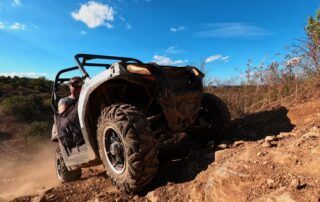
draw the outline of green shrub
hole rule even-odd
[[[50,137],[50,130],[51,128],[49,123],[48,122],[40,121],[42,122],[35,121],[30,124],[27,131],[26,132],[25,136],[28,141],[34,141],[39,140],[41,139]]]
[[[42,99],[38,96],[34,95],[23,96],[19,95],[14,95],[16,96],[12,96],[5,98],[2,102],[2,109],[5,114],[14,116],[15,118],[25,120],[29,119],[36,115],[41,113],[41,112],[44,108]]]
[[[50,124],[47,122],[39,122],[35,121],[30,124],[25,134],[25,138],[32,141],[37,140],[51,136],[50,135]]]

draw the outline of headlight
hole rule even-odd
[[[151,74],[150,70],[144,67],[130,64],[128,66],[127,64],[127,69],[129,72],[143,75],[151,75]]]
[[[192,68],[192,72],[193,72],[195,76],[199,76],[199,74],[200,74],[198,70],[194,68]]]

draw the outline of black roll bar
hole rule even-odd
[[[122,62],[135,62],[140,64],[144,63],[139,60],[134,58],[123,57],[113,56],[100,55],[88,54],[78,54],[74,57],[77,63],[80,70],[85,78],[90,76],[89,75],[87,71],[86,71],[84,67],[87,66],[93,66],[109,68],[112,65],[108,63],[88,63],[87,61],[95,59],[117,60],[118,60]]]
[[[51,105],[54,112],[57,113],[55,106],[57,98],[57,96],[56,92],[61,84],[64,82],[69,81],[69,78],[60,78],[61,74],[71,71],[79,69],[80,71],[83,75],[83,79],[84,79],[90,76],[89,75],[87,71],[86,71],[84,67],[87,66],[104,67],[107,69],[113,64],[109,63],[100,63],[88,62],[88,61],[96,59],[115,60],[117,60],[121,62],[133,62],[141,64],[144,63],[139,60],[134,58],[123,57],[113,56],[100,55],[88,54],[78,54],[74,56],[78,66],[75,66],[68,68],[60,70],[57,74],[54,81],[52,94],[51,99]]]
[[[55,111],[57,111],[55,107],[55,102],[57,98],[56,92],[58,89],[58,88],[62,83],[70,80],[70,78],[60,78],[60,75],[67,72],[75,70],[79,69],[78,68],[78,66],[74,66],[72,67],[60,70],[57,74],[54,81],[52,93],[51,98],[51,106],[54,112],[54,113],[58,113]]]

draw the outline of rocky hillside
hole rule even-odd
[[[118,191],[107,178],[101,167],[97,167],[83,170],[84,174],[81,180],[56,186],[52,183],[43,184],[43,187],[30,191],[28,195],[14,199],[13,201],[147,201],[276,201],[316,201],[320,201],[320,101],[314,100],[299,105],[278,107],[265,111],[256,113],[234,120],[230,135],[218,143],[212,142],[205,146],[196,144],[186,137],[182,137],[181,141],[176,145],[168,145],[160,151],[160,169],[158,174],[151,184],[144,192],[137,195],[128,195]],[[1,180],[1,184],[10,184],[10,182]],[[14,180],[19,180],[20,176],[12,176]],[[50,172],[54,177],[54,171]]]

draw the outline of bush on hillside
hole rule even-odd
[[[35,121],[37,122],[32,122],[27,130],[25,134],[25,138],[32,141],[37,140],[44,138],[49,137],[50,133],[50,128],[51,130],[50,124],[47,122],[39,122]]]
[[[40,114],[42,110],[44,110],[43,102],[41,97],[34,95],[30,95],[26,96],[16,95],[17,96],[12,96],[5,98],[2,102],[2,109],[5,114],[14,116],[15,118],[25,120],[29,119],[36,115]]]
[[[7,95],[10,94],[24,94],[30,92],[38,92],[45,93],[50,92],[51,87],[52,85],[52,81],[48,80],[44,77],[34,78],[19,77],[15,76],[15,77],[4,76],[0,76],[0,92]]]

